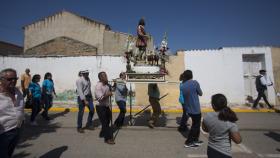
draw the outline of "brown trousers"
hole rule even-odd
[[[159,101],[159,99],[157,98],[149,97],[149,101],[151,106],[152,106],[153,112],[152,116],[149,122],[149,123],[156,124],[158,121],[159,117],[161,113],[161,107]]]

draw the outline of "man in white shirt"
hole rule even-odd
[[[266,97],[265,92],[267,90],[267,86],[271,86],[274,84],[270,81],[269,83],[266,77],[266,70],[261,70],[259,71],[260,74],[261,75],[257,76],[255,84],[256,84],[256,88],[258,93],[258,96],[256,100],[255,100],[252,108],[255,109],[256,109],[259,102],[261,98],[263,98],[268,107],[271,109],[274,107],[270,105]]]
[[[1,71],[0,74],[0,129],[0,154],[1,158],[9,158],[11,157],[20,137],[20,130],[22,123],[24,119],[24,103],[23,96],[19,89],[15,87],[18,79],[16,71],[13,69],[8,68]]]
[[[88,118],[87,120],[86,127],[84,128],[92,130],[94,129],[93,124],[94,109],[92,92],[91,91],[91,82],[89,78],[89,72],[88,70],[84,70],[79,73],[79,78],[76,82],[78,98],[79,112],[78,111],[77,127],[77,131],[80,133],[84,133],[84,131],[82,128],[83,116],[84,112],[84,108],[87,106],[89,110]]]

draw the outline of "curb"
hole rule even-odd
[[[257,110],[249,109],[244,109],[232,108],[233,111],[239,113],[259,113],[274,112],[279,113],[280,111],[279,109],[261,109]],[[74,112],[78,112],[78,108],[73,107],[71,108],[64,108],[54,107],[49,110],[49,111],[56,112],[61,112],[65,111]],[[184,112],[180,109],[167,109],[162,111],[164,111],[164,113],[180,113]],[[213,112],[213,109],[207,108],[203,108],[201,109],[202,113],[211,112]],[[136,113],[140,111],[142,109],[132,109],[132,113]],[[119,109],[115,108],[113,108],[113,113],[118,113],[119,111]],[[127,108],[127,113],[130,113],[129,108]],[[25,109],[25,111],[31,111],[31,109]],[[90,110],[86,109],[85,108],[85,112],[87,112]]]

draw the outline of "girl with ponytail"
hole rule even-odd
[[[227,101],[226,97],[222,94],[215,94],[214,96],[213,94],[211,101],[212,107],[214,111],[215,112],[207,113],[203,120],[202,124],[202,128],[204,131],[209,133],[209,137],[208,146],[207,152],[208,158],[230,158],[232,157],[231,150],[231,140],[235,142],[237,144],[241,143],[241,138],[236,122],[238,119],[234,111],[231,110],[227,105]]]

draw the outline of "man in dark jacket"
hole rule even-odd
[[[152,116],[149,121],[148,124],[148,125],[150,128],[154,128],[155,125],[157,125],[159,118],[159,117],[161,113],[161,107],[159,101],[160,96],[160,92],[157,84],[155,83],[149,83],[148,86],[148,93],[150,105],[152,106],[153,111]]]
[[[271,109],[274,107],[270,105],[266,97],[265,92],[267,90],[267,86],[271,86],[274,84],[270,81],[269,83],[266,77],[266,70],[261,70],[259,71],[260,74],[261,75],[257,76],[255,84],[256,84],[256,89],[258,93],[258,96],[256,100],[255,100],[252,108],[255,109],[256,109],[259,102],[261,98],[263,98],[268,107]]]

